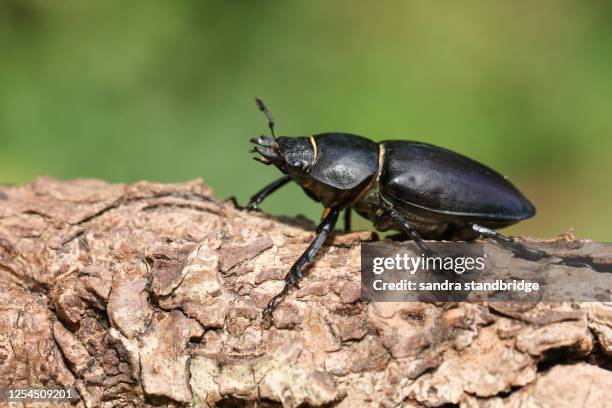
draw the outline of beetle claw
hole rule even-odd
[[[250,211],[259,211],[259,202],[255,201],[250,201],[246,206],[245,208]]]
[[[271,165],[272,163],[266,159],[264,158],[257,157],[253,157],[254,160],[266,165]]]
[[[268,164],[273,163],[281,163],[283,158],[277,154],[271,148],[259,146],[255,146],[252,153],[258,153],[263,157],[255,159],[264,162]]]

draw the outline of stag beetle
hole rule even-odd
[[[435,255],[422,239],[445,240],[473,240],[481,236],[490,238],[524,258],[536,260],[548,255],[544,252],[529,248],[494,230],[535,216],[535,208],[529,200],[503,176],[486,166],[455,152],[429,144],[415,141],[390,140],[377,143],[358,135],[343,133],[324,133],[306,137],[275,137],[273,117],[260,99],[256,98],[257,105],[267,118],[272,137],[261,136],[250,140],[255,146],[251,153],[258,153],[257,161],[276,167],[285,175],[265,187],[251,198],[247,208],[256,209],[266,197],[291,181],[298,183],[307,195],[325,207],[314,240],[293,265],[286,277],[284,289],[270,300],[263,314],[264,320],[269,319],[276,305],[301,278],[305,267],[313,260],[335,228],[340,212],[345,211],[345,231],[350,230],[351,209],[372,222],[378,231],[399,230],[412,239],[425,256]]]

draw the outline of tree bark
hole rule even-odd
[[[301,283],[277,309],[271,329],[260,327],[261,313],[269,298],[281,289],[285,273],[314,236],[314,225],[302,219],[277,218],[236,208],[231,202],[219,202],[201,180],[182,184],[142,183],[123,185],[91,180],[60,181],[41,177],[25,187],[0,186],[0,389],[29,386],[74,387],[78,393],[77,406],[270,406],[397,407],[457,405],[464,407],[547,406],[606,406],[612,399],[612,377],[609,357],[612,353],[612,305],[608,303],[471,304],[467,303],[365,303],[360,300],[360,242],[373,239],[371,232],[337,233]],[[566,234],[552,241],[538,241],[538,248],[593,258],[585,243]],[[597,253],[599,263],[612,265],[612,253]]]

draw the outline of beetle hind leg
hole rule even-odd
[[[510,250],[518,256],[522,258],[535,261],[549,256],[546,252],[530,248],[517,242],[510,238],[494,230],[477,224],[469,224],[474,231],[485,237],[492,239],[504,247]]]

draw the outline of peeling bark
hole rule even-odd
[[[454,405],[465,407],[573,406],[604,407],[612,401],[612,374],[609,370],[612,351],[612,305],[608,303],[481,303],[386,303],[370,304],[360,301],[360,242],[373,239],[371,232],[338,233],[299,286],[276,310],[273,327],[265,331],[260,325],[260,314],[270,297],[282,288],[284,274],[314,236],[313,227],[298,219],[281,219],[237,209],[233,204],[216,200],[201,180],[182,184],[140,183],[120,186],[93,180],[60,181],[41,177],[27,186],[0,188],[0,388],[32,386],[74,387],[80,395],[76,406],[245,406],[430,407]],[[533,245],[559,255],[588,258],[601,265],[612,266],[612,253],[604,247],[566,235],[550,241],[532,241]],[[511,267],[513,258],[503,260]]]

